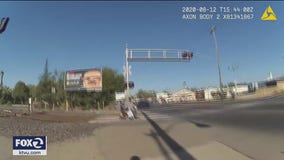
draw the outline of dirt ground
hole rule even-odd
[[[59,122],[88,122],[88,121],[96,118],[96,114],[95,113],[91,113],[73,112],[33,112],[35,113],[27,114],[22,114],[18,116],[21,116],[23,118],[27,118],[29,119],[46,121]]]
[[[54,111],[41,109],[36,108],[32,113],[29,113],[27,105],[23,105],[19,106],[0,106],[0,117],[13,117],[24,118],[33,120],[37,120],[53,122],[69,122],[73,123],[80,122],[78,123],[87,122],[91,120],[95,120],[98,117],[111,114],[114,115],[119,115],[119,113],[114,109],[94,110],[90,110],[86,111],[78,109],[70,110],[71,111],[57,110]]]

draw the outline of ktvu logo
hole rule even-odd
[[[34,140],[32,139],[16,139],[16,147],[20,146],[27,147],[33,147],[37,149],[44,147],[42,146],[44,143],[42,139],[37,137],[38,138],[34,138]]]
[[[46,140],[46,136],[14,136],[13,139],[13,155],[46,155],[47,145]]]

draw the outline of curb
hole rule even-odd
[[[252,158],[247,156],[232,148],[227,145],[224,144],[217,141],[211,141],[207,143],[207,144],[199,146],[191,147],[186,149],[188,153],[194,157],[194,160],[253,160]],[[163,156],[158,156],[160,157],[148,158],[143,158],[143,160],[163,160],[166,158]],[[178,157],[175,155],[179,153],[170,153],[170,156],[172,160],[178,160]]]

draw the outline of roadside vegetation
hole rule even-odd
[[[48,61],[46,60],[43,73],[40,76],[38,84],[26,84],[21,80],[16,83],[14,88],[10,88],[6,86],[3,86],[0,93],[1,97],[0,100],[0,104],[3,105],[21,104],[25,105],[29,103],[29,98],[32,98],[35,107],[40,108],[46,107],[54,109],[64,108],[67,106],[71,109],[77,108],[86,109],[98,109],[108,105],[115,101],[115,91],[123,91],[124,77],[116,71],[108,67],[104,67],[102,71],[103,81],[103,90],[100,92],[88,92],[84,91],[76,92],[68,92],[64,90],[64,72],[60,72],[56,70],[51,73],[48,69]]]

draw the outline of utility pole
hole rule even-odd
[[[3,79],[4,73],[2,70],[0,73],[0,82],[1,80],[0,84],[1,98],[5,98],[3,97],[4,95],[3,83]]]
[[[237,65],[231,65],[233,66],[229,66],[228,69],[233,72],[235,73],[235,71],[240,67]],[[235,89],[235,95],[239,94],[238,93],[237,88],[237,81],[236,77],[234,81]]]
[[[5,17],[7,18],[2,18],[2,19],[0,23],[0,34],[4,32],[6,29],[9,21],[9,17]],[[1,80],[1,85],[0,83],[1,87],[1,92],[2,90],[1,94],[3,94],[0,96],[3,96],[4,91],[3,88],[3,80],[4,72],[2,71],[0,72]]]
[[[216,56],[218,67],[219,78],[220,90],[222,93],[223,95],[223,86],[221,73],[220,64],[220,60],[219,51],[218,47],[215,33],[216,31],[216,26],[214,25],[212,26],[211,26],[210,30],[214,40],[216,53]]]
[[[52,107],[52,111],[56,110],[55,109],[55,99],[56,95],[55,97],[56,89],[53,85],[51,89],[52,97],[52,103],[53,101]]]
[[[3,82],[4,72],[2,71],[0,71],[0,79],[1,83],[0,81],[1,90],[3,86]]]

